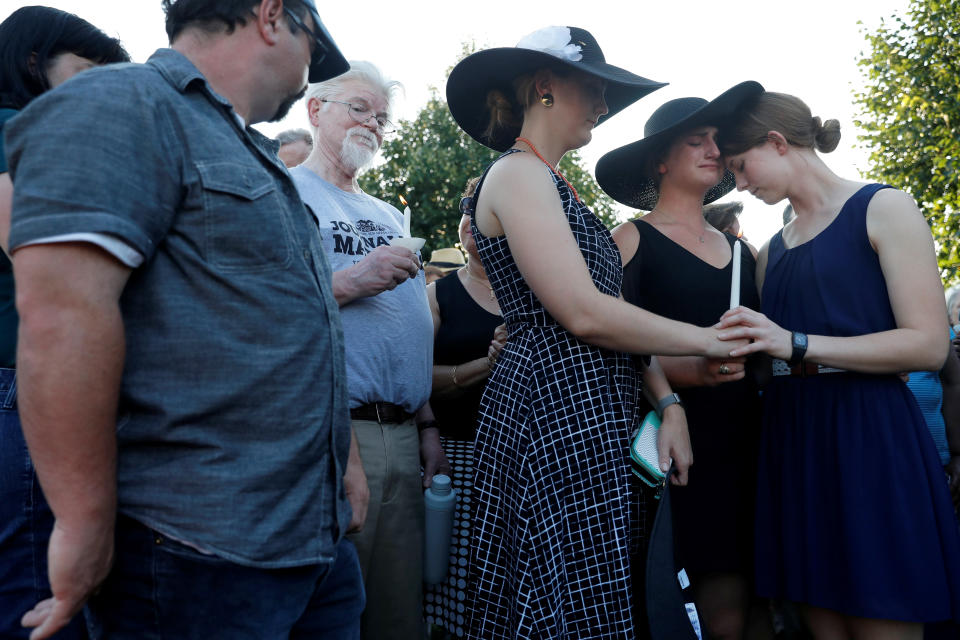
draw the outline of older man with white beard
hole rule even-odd
[[[309,86],[307,106],[315,144],[306,162],[290,171],[303,199],[315,215],[333,273],[333,291],[340,308],[345,340],[348,390],[354,439],[344,486],[354,510],[352,525],[361,529],[350,536],[357,548],[367,593],[367,605],[362,622],[363,638],[410,640],[423,637],[421,582],[424,516],[420,464],[424,467],[423,486],[428,486],[435,472],[450,472],[427,401],[431,390],[433,327],[419,257],[408,249],[389,246],[389,240],[401,234],[402,215],[396,208],[361,191],[357,182],[358,173],[372,162],[385,136],[391,132],[391,102],[400,84],[387,79],[369,62],[351,62],[351,70],[334,80]]]

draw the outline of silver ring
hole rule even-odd
[[[722,363],[718,369],[718,373],[722,375],[727,375],[731,373],[731,372],[730,368],[725,364],[727,363]]]

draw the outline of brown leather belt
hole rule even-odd
[[[810,362],[802,362],[801,364],[792,366],[784,360],[773,358],[773,376],[792,376],[805,377],[823,374],[834,373],[847,373],[848,371],[843,369],[830,367]]]
[[[405,422],[413,417],[414,414],[408,412],[398,405],[386,402],[376,402],[359,406],[350,410],[351,419],[356,420],[364,420],[377,422],[381,424],[397,424]]]

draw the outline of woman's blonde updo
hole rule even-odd
[[[489,123],[483,133],[484,138],[493,140],[497,132],[503,129],[519,129],[522,125],[522,112],[518,114],[514,104],[499,88],[488,91],[486,104],[490,117]]]
[[[519,133],[523,123],[523,114],[530,107],[539,101],[540,97],[537,92],[536,85],[536,76],[545,70],[556,76],[565,77],[571,75],[571,71],[561,68],[551,68],[523,74],[512,80],[513,100],[507,97],[504,92],[499,89],[493,89],[488,92],[486,102],[487,110],[490,116],[489,122],[483,134],[488,140],[493,140],[501,130],[510,130]]]
[[[836,149],[839,143],[841,136],[839,120],[831,119],[823,123],[819,117],[813,116],[813,120],[815,148],[824,153],[828,153]]]
[[[790,145],[814,149],[824,153],[832,152],[838,146],[841,134],[839,121],[832,119],[822,122],[820,118],[813,116],[809,107],[797,97],[785,93],[765,92],[741,106],[736,115],[720,130],[719,143],[722,152],[726,155],[737,155],[765,142],[769,131],[776,131],[782,134]]]

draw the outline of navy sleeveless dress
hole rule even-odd
[[[632,489],[627,453],[635,418],[637,384],[631,356],[581,342],[553,319],[527,285],[513,259],[506,236],[487,238],[481,234],[473,221],[471,226],[485,270],[493,287],[510,335],[488,382],[480,406],[475,455],[475,513],[468,596],[470,639],[634,639],[630,560],[632,535],[639,529],[631,520],[639,503]],[[608,296],[619,296],[622,276],[620,253],[602,222],[574,197],[561,178],[552,173],[571,230],[598,290]]]
[[[853,616],[918,622],[960,618],[960,534],[935,447],[913,396],[899,376],[845,372],[806,377],[776,376],[764,392],[763,432],[760,455],[756,539],[757,586],[761,595],[798,601]],[[832,223],[812,240],[787,250],[779,233],[771,239],[762,296],[762,312],[783,328],[819,335],[854,336],[895,329],[896,325],[878,258],[865,231],[868,201],[885,185],[866,185],[848,200]]]

